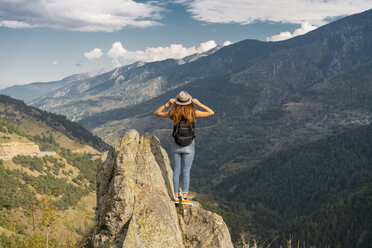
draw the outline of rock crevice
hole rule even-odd
[[[174,247],[224,247],[233,247],[227,227],[220,216],[204,209],[198,204],[191,206],[179,206],[178,214],[172,200],[173,196],[172,173],[167,153],[161,146],[159,141],[153,134],[147,133],[141,137],[136,130],[129,130],[113,151],[108,153],[105,161],[99,165],[97,176],[97,196],[96,219],[93,236],[94,247],[130,248],[137,247],[151,248]]]

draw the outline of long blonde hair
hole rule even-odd
[[[195,122],[196,117],[195,114],[195,108],[193,104],[191,103],[187,105],[179,105],[175,103],[174,102],[172,110],[170,112],[170,117],[172,120],[174,125],[177,125],[183,116],[186,120],[186,126],[188,127],[191,123]]]

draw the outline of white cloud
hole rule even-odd
[[[0,21],[0,27],[17,28],[32,28],[39,27],[36,25],[31,25],[28,23],[18,21],[6,20],[2,20],[4,21]]]
[[[227,46],[232,44],[232,42],[230,41],[225,41],[223,44],[223,46]]]
[[[100,58],[102,55],[103,54],[101,49],[99,48],[95,48],[91,50],[92,51],[86,52],[84,54],[84,56],[90,60]]]
[[[54,61],[53,60],[52,65],[57,65],[58,63],[58,61]]]
[[[199,47],[197,49],[197,53],[202,53],[207,51],[217,46],[216,42],[213,40],[212,40],[205,42],[201,43]]]
[[[318,27],[314,26],[307,22],[303,22],[301,25],[301,28],[296,29],[293,33],[291,33],[288,31],[284,32],[280,32],[280,34],[271,36],[266,39],[268,41],[279,41],[288,39],[292,38],[296,36],[305,34],[317,28]]]
[[[76,31],[95,31],[110,32],[119,30],[126,26],[143,27],[147,27],[160,24],[156,21],[161,18],[161,13],[166,10],[152,2],[142,3],[138,3],[132,0],[96,0],[86,1],[66,0],[62,1],[58,0],[0,0],[0,26],[12,28],[25,28],[46,27],[56,29],[62,29]]]
[[[372,7],[371,0],[282,0],[260,0],[262,1],[252,0],[193,0],[186,3],[185,4],[192,15],[197,20],[213,23],[233,23],[248,24],[259,21],[285,22],[288,23],[302,23],[306,21],[315,25],[321,25],[325,24],[325,19],[338,16],[349,15],[367,10]]]
[[[167,47],[147,47],[144,51],[140,50],[134,51],[129,51],[123,47],[120,42],[116,42],[112,44],[112,48],[108,51],[107,55],[112,59],[114,66],[119,66],[131,63],[135,61],[141,61],[148,62],[164,60],[170,58],[177,59],[185,57],[192,54],[205,52],[217,46],[216,42],[212,40],[205,42],[201,43],[198,47],[192,46],[194,47],[187,48],[180,44],[172,44]]]

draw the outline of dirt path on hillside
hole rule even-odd
[[[51,155],[55,155],[56,153],[57,152],[49,151],[42,151],[44,152],[29,154],[21,154],[23,155],[19,154],[22,156],[40,156]],[[11,160],[12,158],[17,156],[18,155],[15,155],[11,156],[0,156],[0,159],[3,160]]]

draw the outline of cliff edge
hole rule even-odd
[[[96,220],[93,236],[94,247],[132,248],[136,247],[153,248],[183,247],[187,248],[196,247],[219,247],[228,248],[233,247],[228,229],[221,216],[203,209],[199,204],[174,206],[173,200],[172,172],[167,154],[160,144],[159,140],[152,133],[147,133],[141,137],[136,130],[129,130],[118,144],[114,151],[109,152],[105,161],[99,166],[97,176],[97,197]]]

